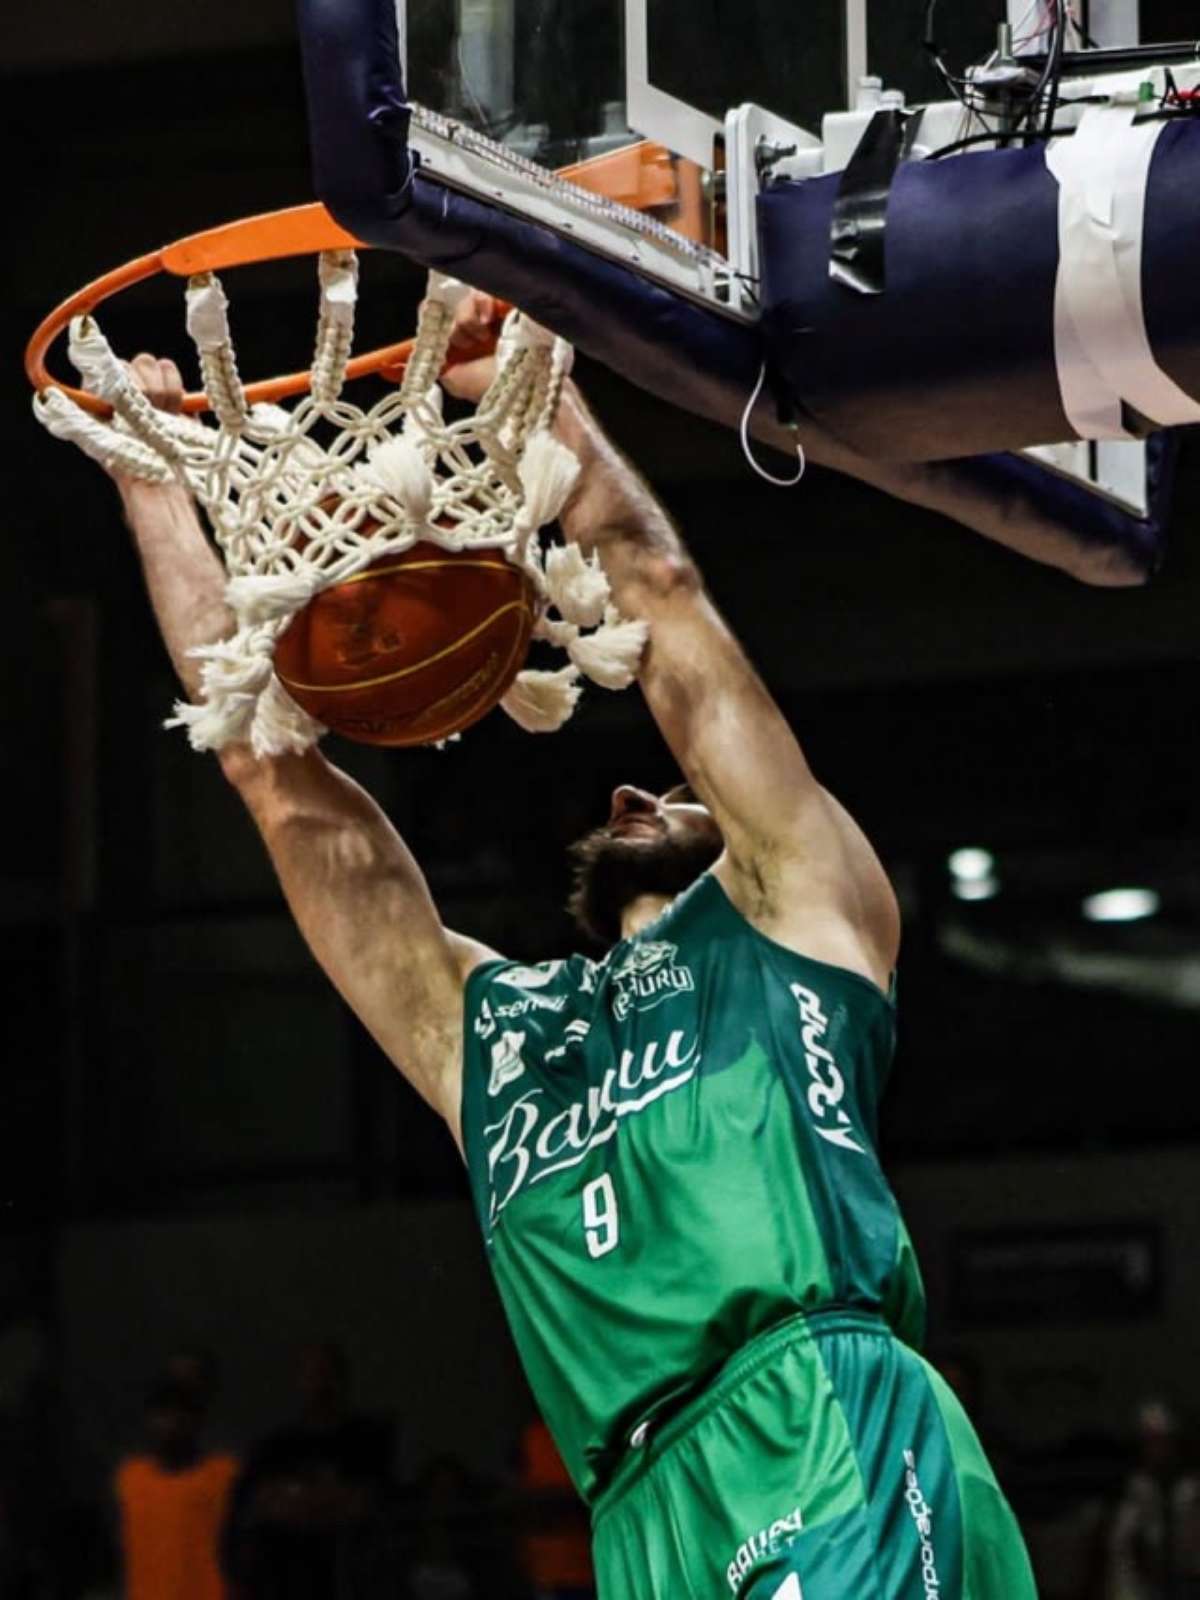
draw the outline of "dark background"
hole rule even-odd
[[[465,1182],[450,1141],[341,1006],[293,933],[257,839],[214,764],[161,727],[174,691],[112,490],[89,464],[36,429],[18,370],[31,325],[68,290],[124,258],[218,221],[311,198],[298,64],[285,5],[97,8],[60,0],[6,15],[1,114],[11,161],[0,311],[8,598],[0,718],[6,846],[0,866],[0,931],[7,996],[0,1018],[0,1407],[9,1348],[30,1349],[47,1475],[75,1495],[97,1494],[154,1339],[220,1338],[223,1317],[247,1314],[271,1350],[293,1332],[336,1330],[391,1403],[422,1418],[419,1368],[452,1318],[496,1319],[464,1217]],[[1057,1449],[1081,1423],[1065,1372],[1118,1436],[1147,1387],[1197,1399],[1191,1332],[1197,1223],[1192,1160],[1200,1138],[1200,743],[1197,739],[1200,562],[1192,527],[1200,494],[1200,449],[1185,440],[1168,560],[1140,591],[1096,591],[815,468],[792,492],[768,489],[746,467],[735,439],[583,366],[586,393],[677,517],[722,606],[783,705],[822,780],[858,815],[894,874],[906,909],[901,1046],[882,1135],[930,1274],[937,1342],[967,1345],[990,1366],[993,1404],[1024,1406],[1028,1448]],[[563,845],[603,817],[615,783],[669,784],[670,762],[637,697],[593,691],[566,733],[539,741],[495,715],[446,753],[379,754],[331,741],[327,748],[387,806],[424,864],[447,922],[524,958],[568,950]],[[955,1320],[948,1285],[956,1226],[1146,1224],[1160,1233],[1160,1294],[1133,1325],[1107,1326],[1103,1295],[1038,1365],[1029,1350],[1037,1318],[991,1333]],[[287,263],[230,280],[243,373],[294,366],[312,337],[312,269]],[[187,356],[179,287],[156,283],[112,306],[102,320],[115,348]],[[361,344],[398,338],[410,328],[421,279],[403,260],[367,260]],[[1164,910],[1146,924],[1102,931],[1080,920],[1082,895],[1123,882],[1157,887]],[[454,1240],[423,1287],[420,1328],[394,1295],[415,1216]],[[1003,892],[977,907],[953,900],[945,857],[964,843],[996,852]],[[490,1466],[526,1404],[508,1357],[492,1355],[507,1387],[472,1433]],[[231,1250],[264,1302],[230,1310],[188,1253],[202,1237],[212,1260]],[[251,1396],[273,1358],[227,1354],[231,1395]],[[1156,4],[1152,37],[1195,32],[1189,6]],[[336,1260],[378,1291],[346,1304]],[[435,1442],[420,1419],[409,1428],[411,1466]],[[262,1276],[284,1249],[295,1271]]]

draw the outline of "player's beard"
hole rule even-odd
[[[573,871],[573,888],[566,907],[582,933],[607,948],[622,938],[621,919],[625,908],[642,895],[660,895],[672,898],[683,891],[717,860],[723,847],[719,834],[700,832],[650,841],[616,838],[604,827],[578,840],[569,850]]]

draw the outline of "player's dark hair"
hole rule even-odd
[[[697,832],[664,840],[656,846],[614,838],[603,827],[585,836],[569,848],[574,882],[566,907],[583,935],[607,948],[620,940],[623,909],[642,894],[677,896],[717,860],[723,847],[718,833]]]

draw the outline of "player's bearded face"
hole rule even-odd
[[[627,786],[616,791],[608,824],[589,833],[570,848],[575,883],[567,906],[581,931],[599,943],[609,946],[621,938],[621,916],[626,907],[643,895],[676,896],[717,860],[723,847],[721,834],[713,818],[684,785],[659,798]]]

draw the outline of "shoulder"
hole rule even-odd
[[[492,1085],[518,1075],[523,1068],[542,1058],[558,1059],[563,1037],[589,1025],[602,990],[604,966],[578,955],[530,964],[500,960],[478,966],[467,981],[464,1003],[464,1028],[468,1052],[482,1053],[490,1064]]]
[[[595,975],[604,966],[578,954],[529,963],[491,955],[476,962],[467,975],[465,990],[468,1009],[480,1009],[485,1003],[494,1012],[511,1016],[535,1010],[562,1010],[562,998],[575,993],[588,993],[594,986]]]

